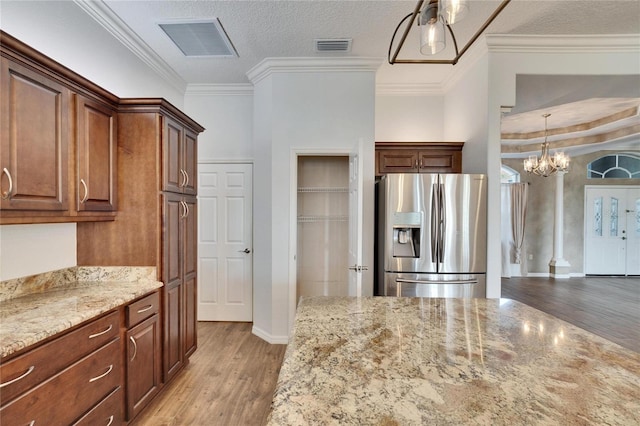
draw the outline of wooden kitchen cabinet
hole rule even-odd
[[[0,147],[1,195],[0,207],[4,211],[11,210],[34,211],[53,211],[60,215],[68,211],[68,166],[70,90],[62,84],[41,73],[3,57],[1,61],[1,137]]]
[[[2,364],[0,368],[0,378],[2,385],[0,404],[0,424],[8,426],[30,424],[71,424],[80,419],[100,405],[109,395],[122,387],[122,354],[120,334],[120,316],[118,311],[114,311],[79,328],[54,339]],[[115,424],[122,424],[122,399],[117,399],[107,404]]]
[[[77,122],[76,151],[77,164],[76,187],[76,194],[77,210],[82,212],[93,211],[116,211],[117,178],[117,113],[115,109],[82,96],[76,96],[76,118]]]
[[[162,348],[163,382],[172,379],[183,366],[197,345],[196,334],[197,222],[197,205],[195,196],[197,168],[196,149],[197,135],[205,129],[163,99],[122,99],[118,115],[118,220],[110,223],[78,223],[77,240],[78,265],[113,266],[156,266],[159,275],[158,279],[163,282],[161,324],[163,333]]]
[[[113,220],[116,206],[116,143],[115,136],[118,98],[0,30],[1,39],[0,86],[1,129],[0,134],[0,224],[44,223]]]
[[[464,143],[460,142],[376,142],[376,175],[379,176],[390,173],[462,173],[462,150]]]
[[[131,420],[144,409],[159,391],[162,383],[161,366],[162,353],[161,348],[160,301],[159,293],[155,292],[144,298],[127,306],[126,359],[126,396],[127,420]]]

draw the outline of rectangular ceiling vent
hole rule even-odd
[[[212,20],[184,21],[174,21],[166,23],[158,23],[160,27],[183,53],[186,57],[238,57],[237,51],[229,39],[220,22],[216,17]]]
[[[352,39],[315,39],[315,52],[351,52]]]

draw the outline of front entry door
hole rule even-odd
[[[252,321],[252,164],[200,164],[199,168],[198,183],[199,230],[198,241],[198,321]]]
[[[585,275],[640,275],[640,215],[637,211],[640,207],[640,189],[633,187],[592,186],[586,188],[585,197]]]

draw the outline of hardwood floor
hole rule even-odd
[[[640,352],[640,277],[584,277],[565,279],[531,278],[516,278],[502,279],[502,297],[516,300],[538,309],[634,351]]]
[[[252,323],[206,322],[198,322],[198,348],[185,368],[151,404],[132,425],[139,426],[172,426],[239,425],[248,426],[264,424],[269,413],[271,400],[286,347],[286,345],[271,345],[251,333]]]

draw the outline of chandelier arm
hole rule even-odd
[[[457,63],[458,59],[461,55],[459,54],[457,41],[450,25],[448,24],[446,24],[446,26],[452,38],[454,45],[456,55],[453,61],[453,65],[455,65]]]
[[[480,36],[485,30],[493,21],[504,8],[509,4],[511,0],[503,0],[502,2],[483,25],[480,28],[469,41],[456,56],[453,61],[455,65],[459,59],[469,48]]]
[[[398,29],[407,18],[408,16],[412,16],[412,18],[408,25],[407,25],[400,41],[397,48],[394,53],[393,57],[389,61],[390,64],[394,64],[399,53],[410,31],[411,27],[423,4],[425,0],[419,0],[417,3],[413,13],[404,18],[397,27],[393,37],[391,41],[389,51],[391,51],[393,42]]]
[[[395,59],[399,53],[399,49],[395,52],[393,60],[391,58],[391,53],[394,41],[398,31],[403,23],[410,17],[414,14],[410,13],[404,17],[399,23],[396,28],[391,39],[388,51],[388,60],[389,64],[393,64],[395,63]],[[401,48],[402,44],[400,44]]]

